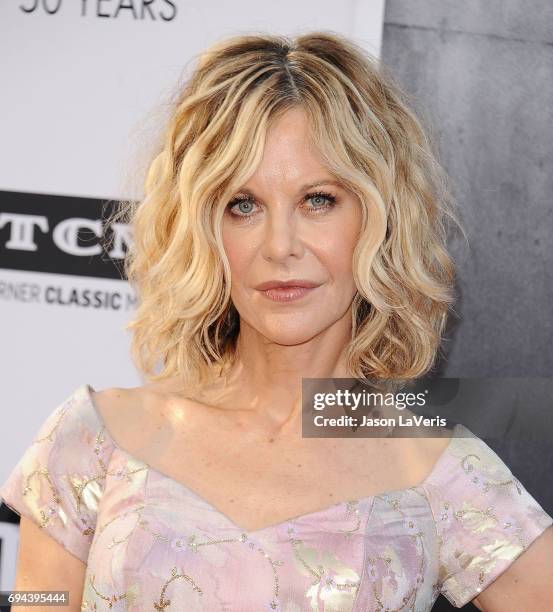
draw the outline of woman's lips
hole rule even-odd
[[[261,294],[274,301],[281,302],[287,302],[297,300],[316,290],[319,287],[298,287],[288,286],[286,287],[274,288],[260,291]]]

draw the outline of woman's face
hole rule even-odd
[[[307,118],[301,109],[289,109],[268,131],[262,160],[255,173],[233,197],[225,211],[222,229],[224,246],[231,268],[231,297],[241,319],[241,326],[248,325],[268,339],[278,344],[293,345],[308,341],[347,315],[356,290],[352,274],[352,257],[360,229],[362,216],[361,205],[356,196],[334,182],[334,176],[324,167],[318,154],[309,143]],[[258,286],[271,281],[299,280],[314,282],[316,287],[302,291],[292,289],[265,292]]]

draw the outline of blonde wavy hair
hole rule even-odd
[[[329,170],[361,200],[363,214],[362,228],[352,261],[357,293],[351,306],[352,336],[345,350],[346,364],[353,377],[364,379],[415,379],[429,372],[435,363],[448,315],[454,302],[454,265],[446,246],[449,225],[461,228],[445,175],[422,124],[409,107],[408,98],[378,61],[355,43],[334,32],[312,32],[292,38],[265,34],[240,35],[218,42],[202,53],[192,74],[175,95],[167,125],[147,171],[142,201],[122,201],[114,219],[130,223],[133,241],[124,261],[125,275],[137,292],[138,304],[134,318],[126,326],[133,333],[131,351],[136,366],[152,381],[177,376],[187,385],[202,383],[233,365],[241,320],[230,296],[231,272],[222,242],[221,221],[225,206],[241,185],[248,180],[261,160],[267,128],[287,109],[298,106],[306,110],[313,140]]]

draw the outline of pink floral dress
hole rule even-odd
[[[462,607],[495,580],[553,521],[488,445],[461,424],[455,426],[451,440],[427,478],[417,486],[360,499],[344,501],[257,531],[245,531],[190,489],[124,451],[111,438],[91,397],[92,386],[84,383],[54,408],[0,490],[0,497],[15,512],[30,519],[87,566],[81,610],[159,610],[223,612],[365,612],[380,610],[430,611],[440,592],[456,607]]]

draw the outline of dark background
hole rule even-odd
[[[450,377],[553,377],[553,239],[553,4],[548,0],[517,1],[513,0],[386,0],[381,59],[415,103],[415,109],[431,127],[431,134],[439,146],[440,160],[449,173],[471,248],[467,249],[460,240],[450,245],[458,266],[460,298],[455,308],[461,320],[450,327],[444,346],[447,357],[440,362],[440,375]],[[552,416],[549,406],[522,402],[506,437],[483,437],[549,514],[553,515],[553,439]],[[497,400],[482,410],[511,410],[507,388],[503,402]],[[533,422],[540,435],[531,441],[520,432]],[[433,609],[437,611],[456,609],[440,595]],[[470,603],[462,609],[476,610]]]

